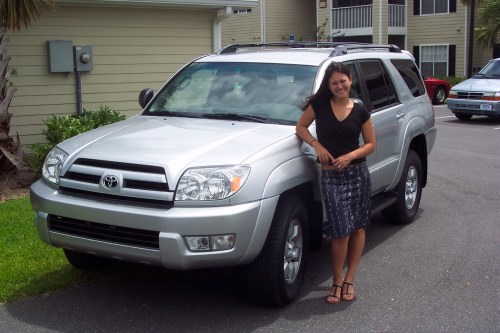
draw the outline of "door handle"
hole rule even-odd
[[[405,113],[401,111],[400,111],[396,113],[396,118],[399,120],[397,121],[402,121],[404,119]]]

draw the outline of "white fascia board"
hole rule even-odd
[[[163,7],[204,8],[217,9],[225,7],[242,8],[247,8],[256,7],[260,0],[56,0],[57,4],[66,5],[91,6],[108,6],[147,7]]]

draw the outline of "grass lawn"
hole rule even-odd
[[[52,247],[44,243],[38,238],[33,221],[34,215],[29,202],[29,196],[0,203],[0,304],[10,302],[22,298],[82,284],[101,279],[110,278],[121,274],[118,269],[112,268],[96,272],[86,272],[75,269],[67,262],[61,249]]]

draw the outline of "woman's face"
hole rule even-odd
[[[341,98],[345,97],[349,97],[350,88],[352,83],[352,79],[347,75],[343,73],[339,72],[334,72],[331,76],[329,80],[329,88],[334,96],[337,97]]]

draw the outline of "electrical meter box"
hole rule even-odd
[[[74,57],[75,71],[78,72],[87,72],[92,70],[93,68],[93,61],[92,46],[74,46],[74,53],[73,51]]]
[[[58,40],[53,40],[51,41],[47,41],[48,46],[49,64],[49,72],[74,72],[73,54],[73,46],[72,41]]]

